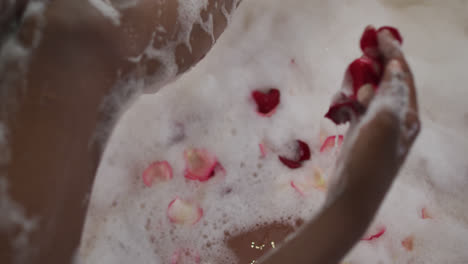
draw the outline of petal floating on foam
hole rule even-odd
[[[357,116],[363,114],[365,111],[365,107],[356,100],[349,100],[337,103],[330,106],[329,110],[324,116],[329,119],[338,125],[343,124],[351,120],[353,115]]]
[[[365,85],[370,84],[376,87],[380,81],[380,77],[374,65],[374,62],[370,59],[365,57],[361,57],[353,61],[349,66],[347,71],[348,71],[352,79],[353,93],[352,98],[356,98],[360,88]]]
[[[197,180],[202,182],[210,179],[214,174],[215,169],[218,164],[218,160],[215,156],[204,149],[188,149],[184,151],[184,157],[186,165],[185,174],[185,178],[192,180]]]
[[[361,239],[362,240],[367,241],[371,241],[379,238],[384,235],[386,231],[386,227],[383,227],[379,229],[378,232],[375,233]]]
[[[154,162],[147,167],[144,171],[142,176],[144,184],[148,187],[151,187],[153,183],[158,182],[168,181],[168,180],[172,179],[173,175],[172,168],[170,164],[166,161],[157,161],[159,162]]]
[[[337,136],[330,136],[325,140],[320,149],[320,152],[326,152],[334,148],[337,142],[337,146],[338,148],[342,145],[344,138],[344,136],[342,135],[338,135],[338,139]]]
[[[203,215],[203,210],[197,204],[178,198],[177,198],[170,202],[168,206],[167,213],[168,217],[172,223],[179,224],[185,224],[192,225],[198,222]]]
[[[283,156],[279,156],[279,160],[286,166],[291,169],[296,169],[302,167],[302,163],[305,161],[309,160],[311,158],[311,154],[310,149],[307,143],[303,141],[299,140],[296,140],[297,144],[295,157],[291,159]]]
[[[401,243],[404,248],[408,251],[412,251],[414,246],[414,238],[411,236],[409,236],[405,238]]]
[[[421,213],[421,218],[424,219],[432,219],[432,217],[429,213],[427,209],[428,208],[423,207],[425,208],[422,208]]]
[[[326,190],[327,187],[326,182],[324,178],[322,170],[318,168],[314,168],[314,173],[311,175],[306,175],[305,177],[292,180],[290,183],[291,187],[295,189],[298,193],[304,196],[309,192],[314,189],[317,189],[322,191]]]
[[[260,143],[259,145],[260,153],[261,154],[260,157],[262,158],[266,157],[266,147],[264,143]]]
[[[275,113],[276,109],[280,102],[280,91],[277,89],[271,89],[267,92],[265,92],[256,90],[252,92],[252,96],[257,105],[257,112],[262,116],[270,117]]]

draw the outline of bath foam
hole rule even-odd
[[[406,36],[412,36],[424,29],[410,22],[417,18],[427,25],[438,19],[441,6],[412,10],[384,10],[379,1],[356,1],[356,5],[343,5],[341,1],[308,1],[296,0],[286,5],[280,0],[244,1],[233,22],[203,63],[157,94],[145,96],[125,114],[110,142],[96,180],[81,251],[84,263],[168,263],[173,253],[185,248],[200,253],[200,263],[236,263],[236,259],[223,242],[225,230],[236,235],[265,222],[280,221],[292,223],[291,215],[310,220],[320,209],[327,195],[321,190],[312,190],[303,197],[290,185],[290,181],[318,166],[324,171],[324,180],[328,183],[332,177],[336,154],[333,150],[320,155],[321,144],[329,136],[344,134],[342,128],[329,128],[321,139],[322,122],[329,124],[322,118],[330,97],[337,89],[346,65],[357,53],[358,35],[371,20],[380,25],[403,21],[408,27],[396,24]],[[440,263],[463,263],[468,257],[461,247],[466,244],[467,222],[454,216],[453,211],[464,211],[463,207],[456,207],[451,193],[446,196],[436,196],[436,190],[443,187],[446,192],[453,189],[454,176],[460,177],[466,169],[462,162],[450,163],[451,155],[462,157],[466,147],[466,139],[435,111],[437,124],[427,123],[405,167],[389,193],[381,209],[366,234],[373,235],[382,226],[386,227],[385,234],[371,241],[360,241],[343,263],[381,263],[386,264],[418,262],[431,264]],[[227,171],[225,178],[213,178],[206,182],[187,181],[183,176],[184,169],[183,152],[189,146],[205,148],[216,155]],[[198,202],[205,215],[194,226],[180,228],[172,226],[165,213],[166,206],[177,196]],[[417,54],[410,58],[418,79],[428,92],[419,94],[427,103],[441,87],[434,87],[426,80],[437,81],[421,52],[427,39],[410,38],[406,42],[409,54]],[[300,169],[292,171],[277,161],[277,152],[283,150],[284,144],[299,138],[309,142],[312,159]],[[278,87],[282,93],[281,105],[271,118],[260,118],[255,111],[255,105],[249,100],[252,91],[267,86]],[[169,160],[174,169],[174,176],[170,184],[145,189],[140,177],[146,165],[155,160]],[[443,67],[455,72],[461,66],[444,57]],[[409,253],[400,243],[409,236],[413,236],[413,250]],[[267,155],[260,159],[258,142],[267,142]],[[419,212],[425,205],[434,219],[422,219]],[[445,145],[452,141],[458,148],[447,147],[441,153],[436,142]],[[364,6],[375,12],[363,17],[359,10]],[[431,109],[420,108],[427,121],[434,105],[430,104]],[[429,173],[419,162],[422,157],[428,161]],[[441,30],[446,39],[456,36]],[[449,89],[459,87],[453,78]],[[352,138],[348,134],[341,151]],[[442,18],[450,18],[454,12],[447,12]],[[335,20],[330,25],[329,15],[334,15]],[[460,75],[461,80],[468,82],[465,75]],[[456,54],[467,60],[466,54]],[[292,57],[296,66],[290,67]],[[452,104],[465,105],[455,100]]]

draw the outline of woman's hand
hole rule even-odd
[[[388,31],[382,31],[378,37],[380,55],[384,66],[384,76],[377,93],[368,97],[366,101],[367,110],[364,115],[353,120],[341,150],[336,172],[337,182],[331,187],[326,205],[320,214],[312,222],[305,225],[298,234],[269,256],[261,263],[270,264],[290,263],[305,264],[311,263],[330,264],[337,264],[361,237],[368,227],[399,170],[408,154],[410,149],[420,130],[420,126],[415,86],[412,74],[398,43]]]

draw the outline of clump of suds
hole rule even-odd
[[[34,18],[36,22],[36,28],[34,28],[31,46],[26,47],[19,41],[15,32],[8,36],[4,43],[0,48],[0,118],[3,119],[7,114],[11,114],[15,112],[16,105],[15,104],[17,90],[16,89],[18,85],[25,85],[26,80],[22,78],[26,73],[29,63],[30,53],[39,45],[42,35],[41,34],[46,22],[43,15],[46,7],[45,3],[38,1],[31,1],[26,8],[23,16],[23,20]]]
[[[38,218],[33,218],[27,217],[25,210],[20,204],[11,198],[8,192],[8,182],[4,174],[0,170],[0,232],[3,234],[7,234],[10,240],[10,244],[12,247],[14,259],[14,263],[23,263],[34,253],[35,249],[30,245],[30,241],[29,239],[30,233],[37,229],[39,222]],[[14,230],[20,230],[17,234]]]
[[[120,24],[120,19],[121,15],[119,11],[115,8],[109,0],[88,0],[90,4],[94,6],[102,15],[110,20],[115,26],[119,26]]]

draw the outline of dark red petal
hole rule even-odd
[[[295,160],[289,159],[283,156],[279,156],[279,160],[286,166],[292,169],[294,169],[298,168],[302,166],[302,162],[310,159],[311,158],[311,154],[310,149],[307,143],[303,141],[299,140],[297,140],[297,145],[298,143],[296,150]]]
[[[377,30],[372,26],[368,26],[365,30],[361,38],[360,42],[360,46],[363,53],[370,57],[374,58],[378,57],[378,47]]]
[[[260,114],[267,115],[275,110],[278,105],[279,105],[280,101],[280,91],[277,89],[271,89],[266,93],[257,90],[253,92],[252,91],[252,96],[255,101],[257,105],[257,110]]]
[[[302,165],[302,163],[298,161],[294,161],[284,157],[283,156],[279,156],[279,159],[283,164],[291,169],[296,169],[301,167]]]
[[[384,30],[388,30],[393,36],[396,40],[398,40],[401,45],[403,43],[403,39],[401,35],[398,30],[398,29],[395,28],[390,26],[385,26],[380,28],[379,28],[377,32],[380,32]]]
[[[300,140],[297,140],[298,143],[299,159],[300,162],[303,161],[309,160],[311,156],[310,148],[309,148],[308,144]]]
[[[365,108],[358,102],[354,100],[350,100],[345,102],[335,104],[331,106],[329,110],[325,115],[325,117],[329,119],[338,125],[343,124],[351,120],[351,114],[353,113],[356,115],[360,115],[364,113],[365,112]]]
[[[348,72],[349,72],[352,78],[354,98],[356,97],[358,91],[363,85],[367,84],[371,84],[377,86],[380,78],[374,67],[374,62],[370,59],[365,57],[361,57],[353,61],[348,68]]]

